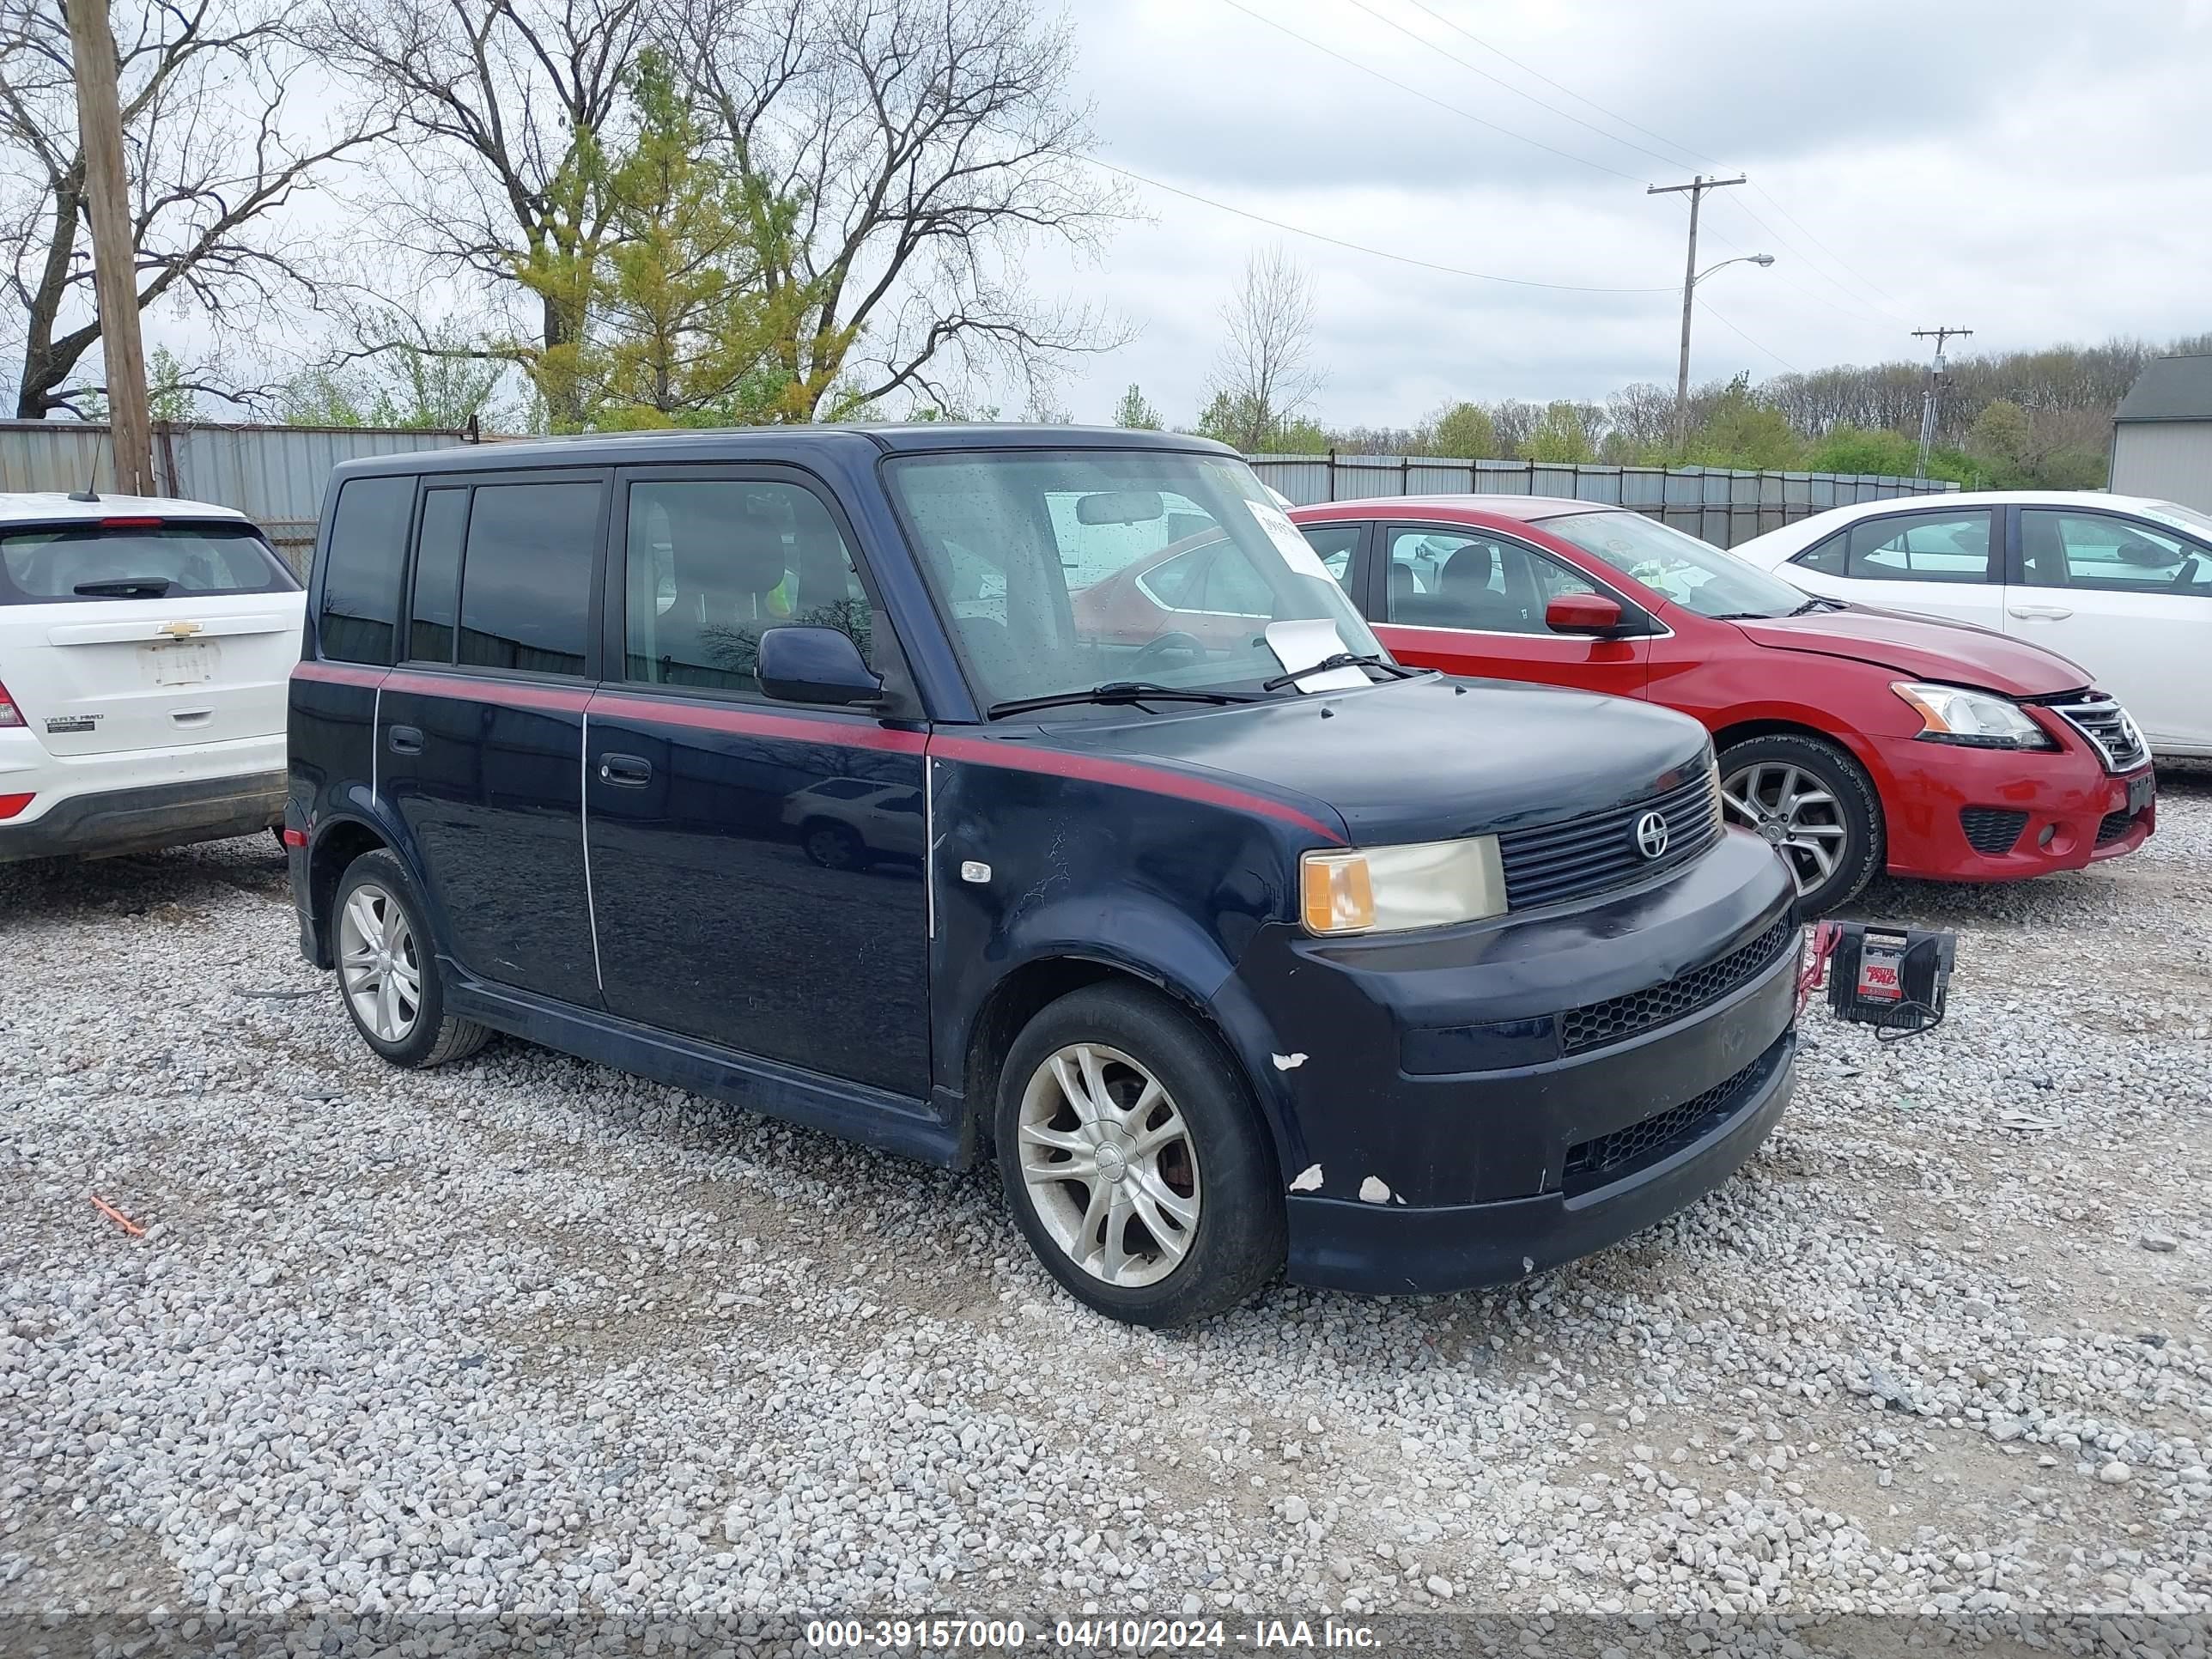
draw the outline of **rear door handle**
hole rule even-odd
[[[2069,617],[2073,613],[2070,608],[2057,606],[2018,605],[2008,607],[2008,614],[2015,618],[2027,620],[2059,620]]]
[[[423,751],[424,738],[421,729],[408,726],[400,725],[391,727],[387,733],[387,747],[395,754],[407,756],[419,755]]]
[[[648,784],[652,776],[651,763],[641,757],[617,753],[602,754],[599,767],[599,776],[602,782],[617,787],[636,787]]]

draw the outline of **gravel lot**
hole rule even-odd
[[[2199,1615],[2212,1612],[2212,773],[2170,773],[2159,838],[2116,866],[2004,890],[1880,885],[1862,910],[1962,930],[1950,1019],[1936,1036],[1892,1047],[1814,1015],[1796,1104],[1746,1174],[1687,1214],[1601,1257],[1498,1294],[1385,1303],[1285,1289],[1191,1335],[1134,1333],[1079,1312],[1030,1261],[986,1176],[947,1176],[513,1042],[432,1074],[387,1070],[352,1035],[330,984],[299,962],[279,860],[265,839],[92,866],[0,869],[9,998],[0,1012],[0,1612],[5,1650],[139,1615],[602,1612],[706,1620],[819,1611],[1289,1614],[1705,1613]],[[132,1238],[88,1201],[95,1193],[147,1229]]]

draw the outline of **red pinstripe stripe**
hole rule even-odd
[[[927,747],[927,734],[827,717],[809,717],[708,702],[637,696],[602,690],[591,711],[609,718],[630,718],[696,729],[920,755]]]
[[[304,661],[294,670],[297,677],[556,712],[582,712],[589,704],[610,718],[629,718],[694,729],[902,753],[925,753],[947,760],[1129,788],[1275,817],[1334,843],[1343,843],[1344,835],[1304,811],[1279,800],[1182,772],[1133,762],[1026,747],[1011,742],[897,730],[876,725],[763,711],[747,707],[648,696],[603,690],[597,691]]]
[[[1183,773],[1141,763],[1052,750],[1027,749],[1012,743],[939,734],[931,740],[932,757],[1095,782],[1194,800],[1232,810],[1269,815],[1340,845],[1346,838],[1339,832],[1298,809],[1273,799]]]

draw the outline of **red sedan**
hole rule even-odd
[[[1845,904],[1877,871],[1947,880],[1994,881],[2073,869],[2135,850],[2154,829],[2154,785],[2148,751],[2131,718],[2068,659],[1987,630],[1814,599],[1705,544],[1630,511],[1559,499],[1486,496],[1382,499],[1299,508],[1291,515],[1400,660],[1462,675],[1533,681],[1655,701],[1697,718],[1714,733],[1728,813],[1784,849],[1809,913]],[[1199,617],[1238,608],[1206,599]],[[1164,551],[1188,559],[1189,543]]]

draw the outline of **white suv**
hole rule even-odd
[[[287,683],[300,651],[305,602],[301,587],[253,524],[230,508],[172,499],[0,493],[0,863],[51,855],[125,853],[260,831],[280,823],[285,789]]]

